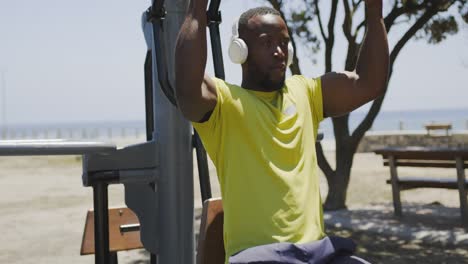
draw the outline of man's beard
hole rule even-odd
[[[269,91],[274,91],[279,90],[284,86],[286,77],[284,74],[283,77],[279,80],[272,80],[269,75],[270,74],[265,74],[261,80],[260,81],[261,87]]]

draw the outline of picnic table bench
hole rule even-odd
[[[450,123],[430,123],[432,124],[428,124],[424,125],[425,128],[427,132],[427,135],[431,135],[431,131],[445,130],[445,135],[448,136],[449,136],[449,132],[452,128],[452,124]]]
[[[468,168],[468,149],[458,148],[439,148],[417,147],[387,147],[375,151],[375,153],[383,156],[384,162],[384,166],[390,166],[390,179],[386,182],[392,186],[392,191],[394,210],[395,216],[402,216],[402,211],[400,197],[400,191],[418,188],[434,188],[453,189],[458,190],[459,194],[462,225],[468,229],[468,206],[467,197],[468,181],[465,177],[465,169]],[[419,177],[400,177],[397,171],[397,167],[421,167],[444,168],[455,168],[457,177],[449,178]]]

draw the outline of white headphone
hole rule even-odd
[[[248,49],[247,45],[243,39],[239,38],[239,33],[238,29],[239,25],[239,19],[236,19],[233,24],[232,29],[232,35],[230,45],[228,51],[229,56],[232,62],[236,64],[243,64],[246,60],[248,56]],[[294,53],[294,49],[290,41],[288,44],[288,51],[287,66],[289,67],[292,63]]]

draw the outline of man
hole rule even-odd
[[[386,87],[389,61],[387,37],[382,17],[382,0],[366,0],[367,18],[367,33],[354,72],[328,73],[316,79],[299,76],[286,77],[285,72],[292,50],[288,49],[290,37],[285,22],[274,9],[264,7],[252,9],[241,15],[237,25],[239,38],[245,42],[247,57],[239,61],[242,65],[242,80],[241,87],[204,75],[207,56],[206,31],[206,14],[207,0],[193,0],[179,34],[176,49],[176,95],[179,107],[186,118],[192,121],[217,169],[223,201],[224,213],[224,240],[226,252],[226,262],[241,263],[320,263],[326,261],[337,261],[336,263],[352,263],[351,258],[339,262],[337,244],[332,241],[334,252],[320,256],[320,252],[327,252],[330,242],[324,232],[322,206],[320,198],[315,145],[318,125],[323,118],[343,115],[382,95]]]

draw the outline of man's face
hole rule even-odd
[[[280,16],[270,14],[255,16],[250,19],[246,28],[240,32],[241,36],[245,41],[249,50],[249,54],[246,62],[247,72],[249,78],[260,84],[266,90],[271,91],[281,89],[284,85],[288,51],[289,36],[287,27],[284,21]]]

